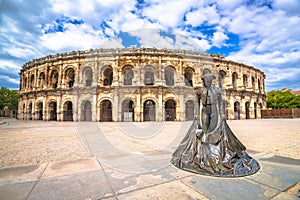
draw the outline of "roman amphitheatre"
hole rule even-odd
[[[35,59],[24,64],[20,72],[20,85],[18,119],[22,120],[87,121],[103,122],[112,121],[116,122],[127,121],[139,122],[148,121],[185,121],[192,120],[199,112],[199,101],[196,93],[203,85],[201,78],[202,70],[208,67],[216,77],[213,83],[223,89],[223,97],[226,103],[226,119],[254,119],[262,117],[260,111],[266,107],[265,74],[257,68],[233,61],[227,60],[220,55],[194,51],[150,48],[115,48],[113,49],[95,49],[67,52]]]

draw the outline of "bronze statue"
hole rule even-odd
[[[258,162],[247,154],[245,146],[241,143],[231,130],[226,121],[224,102],[222,96],[222,89],[211,84],[215,77],[209,70],[204,68],[202,78],[204,86],[199,92],[202,107],[201,114],[201,126],[199,118],[195,119],[189,130],[177,149],[173,154],[173,157],[170,162],[177,167],[186,171],[192,172],[205,175],[225,177],[236,177],[250,175],[256,173],[260,168]]]

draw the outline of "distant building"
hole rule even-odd
[[[16,110],[9,109],[6,105],[3,109],[0,109],[0,117],[1,117],[16,118],[17,116],[18,111]]]
[[[20,74],[20,85],[18,118],[26,120],[88,121],[179,121],[192,120],[199,110],[196,92],[203,86],[201,77],[204,68],[209,68],[217,77],[214,83],[224,88],[224,98],[226,98],[227,119],[252,119],[261,117],[261,109],[266,107],[265,82],[265,76],[263,72],[251,66],[227,60],[219,55],[192,51],[149,48],[130,48],[126,49],[94,49],[83,51],[76,51],[47,56],[29,62],[23,65]]]
[[[281,90],[283,92],[288,91],[293,94],[296,95],[300,95],[300,90],[293,90],[286,88],[285,88]]]

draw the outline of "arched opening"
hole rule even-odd
[[[254,118],[257,119],[257,103],[255,101],[254,106]]]
[[[105,100],[101,102],[100,107],[100,121],[103,122],[108,122],[112,121],[112,105],[111,101],[107,100]]]
[[[255,79],[256,78],[252,77],[252,89],[255,90]]]
[[[83,74],[83,80],[85,84],[85,86],[86,86],[88,87],[92,85],[93,76],[91,67],[86,67],[85,69],[84,67]]]
[[[248,85],[247,82],[248,84],[248,78],[244,73],[243,78],[243,85],[244,89],[246,89]]]
[[[234,104],[234,118],[235,120],[240,119],[240,104],[237,100]]]
[[[250,119],[250,104],[251,103],[247,102],[245,104],[245,109],[246,119]]]
[[[165,102],[165,120],[168,121],[175,121],[176,119],[176,102],[173,100],[169,100]]]
[[[143,111],[143,117],[144,121],[156,121],[156,105],[154,101],[152,100],[147,100],[144,102]]]
[[[185,116],[187,121],[193,120],[194,118],[194,102],[192,100],[188,100],[185,104]]]
[[[38,87],[42,89],[44,87],[45,81],[45,76],[44,72],[41,72],[39,76],[39,86]]]
[[[30,89],[33,89],[34,87],[34,75],[32,73],[30,80]]]
[[[56,121],[57,119],[57,103],[56,102],[53,102],[49,103],[49,110],[50,116],[49,120],[53,120]]]
[[[68,88],[72,88],[74,86],[75,78],[75,72],[73,68],[68,68],[65,72],[65,77],[66,85]]]
[[[81,117],[81,121],[92,121],[92,106],[90,101],[84,101],[82,104],[81,108],[82,110]]]
[[[261,86],[260,79],[258,79],[258,89],[260,93],[261,91]]]
[[[43,120],[43,103],[41,102],[40,101],[37,105],[37,120]]]
[[[134,84],[132,83],[134,75],[132,68],[132,66],[128,65],[126,66],[124,66],[122,70],[123,78],[124,78],[123,81],[124,85],[130,85]]]
[[[27,77],[25,77],[24,82],[24,87],[22,88],[26,89],[27,87]]]
[[[22,112],[23,116],[23,120],[25,120],[26,119],[25,114],[25,109],[26,105],[24,104],[23,103]]]
[[[73,105],[71,101],[68,101],[64,103],[63,110],[63,120],[66,121],[73,121]]]
[[[58,86],[58,71],[57,70],[53,70],[51,73],[50,78],[50,87],[56,89]]]
[[[168,86],[172,86],[174,85],[174,81],[175,69],[172,67],[169,66],[165,68],[165,72],[164,74],[167,87]]]
[[[218,78],[219,86],[220,88],[224,88],[224,80],[226,76],[226,72],[222,70],[220,70],[219,73]]]
[[[125,100],[122,104],[122,121],[128,122],[130,121],[134,121],[134,104],[132,100]]]
[[[28,119],[30,120],[34,119],[32,117],[32,103],[29,103],[28,108]]]
[[[112,67],[108,66],[105,66],[105,70],[103,72],[103,86],[108,86],[112,85],[113,79],[113,71]]]
[[[234,90],[238,89],[237,88],[237,79],[238,77],[236,72],[233,72],[232,75],[232,85]]]
[[[188,68],[185,69],[184,75],[185,85],[189,87],[193,87],[193,76],[194,72],[193,69],[188,67]]]

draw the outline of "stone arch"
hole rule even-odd
[[[184,73],[184,77],[185,85],[189,87],[193,87],[193,85],[194,71],[191,67],[187,67],[186,69],[185,67]]]
[[[234,101],[234,119],[240,119],[240,104],[237,100],[235,103]]]
[[[226,72],[224,70],[220,70],[218,74],[218,80],[219,86],[220,88],[224,88],[224,80],[226,76]]]
[[[186,100],[185,107],[185,117],[187,121],[193,120],[195,116],[194,109],[194,101],[192,100],[188,100],[187,102]]]
[[[53,100],[48,103],[49,113],[49,120],[51,120],[56,121],[57,119],[57,102],[54,100]]]
[[[125,65],[122,69],[123,80],[123,84],[126,85],[131,85],[133,84],[133,80],[134,76],[133,67],[130,65]]]
[[[63,104],[63,121],[73,121],[73,105],[72,101],[69,100],[67,101]]]
[[[176,119],[176,101],[174,99],[170,99],[166,101],[164,105],[165,105],[165,120],[168,121],[175,121]]]
[[[237,88],[237,82],[238,76],[236,72],[233,72],[232,75],[232,86],[235,91]]]
[[[143,121],[156,121],[156,104],[154,100],[148,99],[144,101],[143,106]]]
[[[100,102],[100,122],[108,122],[112,121],[112,104],[110,100],[105,99]]]
[[[108,86],[112,85],[113,79],[113,69],[112,67],[108,65],[109,66],[106,66],[102,67],[102,74],[103,86]]]
[[[74,86],[75,80],[75,71],[72,67],[68,67],[65,71],[64,78],[65,80],[65,84],[67,88],[72,88]]]
[[[155,71],[154,68],[150,65],[148,65],[144,67],[144,84],[147,85],[154,85],[155,77],[154,79],[155,75],[154,77],[155,72],[154,74]]]
[[[42,101],[38,101],[36,105],[36,115],[37,115],[36,119],[39,120],[43,120],[43,102]]]
[[[248,79],[247,75],[243,74],[243,85],[244,89],[247,89],[248,83]]]
[[[176,71],[174,67],[172,66],[167,66],[166,68],[165,66],[164,72],[164,76],[166,83],[167,86],[174,86],[175,80],[175,75]]]
[[[82,71],[82,76],[84,85],[88,87],[90,87],[92,85],[93,77],[93,71],[91,67],[87,66],[88,67],[84,67]]]
[[[92,121],[92,105],[90,101],[88,100],[84,100],[86,101],[82,101],[81,106],[81,121]]]
[[[56,89],[58,86],[58,77],[59,73],[58,75],[58,70],[54,69],[55,70],[52,70],[50,74],[49,81],[50,88],[52,88]]]
[[[130,99],[125,99],[122,103],[122,119],[120,120],[125,121],[134,121],[134,102]]]
[[[246,119],[250,119],[250,103],[249,102],[245,102],[245,111]]]

